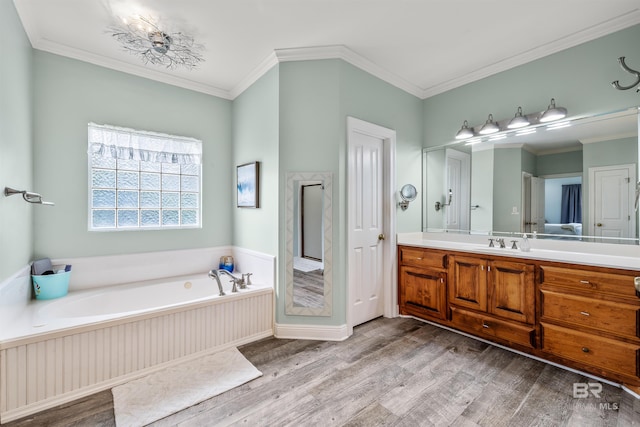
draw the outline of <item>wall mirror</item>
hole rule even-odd
[[[332,173],[297,173],[287,173],[286,188],[286,248],[285,271],[286,283],[285,314],[292,315],[332,316]]]
[[[490,137],[454,142],[423,150],[423,230],[520,236],[524,233],[534,233],[540,238],[611,243],[638,244],[639,217],[636,203],[640,185],[638,181],[638,130],[639,126],[638,107],[586,117],[572,118],[515,131],[501,132]],[[439,205],[446,205],[438,211],[434,208]]]

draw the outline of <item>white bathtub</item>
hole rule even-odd
[[[217,283],[205,274],[199,274],[70,292],[67,296],[52,300],[33,300],[17,315],[13,313],[11,319],[0,318],[0,421],[5,422],[106,389],[186,359],[273,335],[273,286],[256,284],[232,294],[227,278],[221,278],[227,295],[220,297]]]
[[[64,298],[40,302],[36,312],[35,326],[44,325],[64,319],[76,319],[80,322],[100,321],[115,317],[123,317],[153,311],[158,311],[187,304],[192,304],[221,297],[216,281],[203,274],[148,281],[116,286],[87,291],[73,292]],[[223,277],[221,281],[226,296],[235,296],[231,291],[232,284]],[[254,285],[247,289],[239,289],[237,295],[248,294],[265,286]]]

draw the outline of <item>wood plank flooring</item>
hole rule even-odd
[[[260,378],[156,422],[153,426],[384,426],[602,426],[640,426],[640,402],[618,388],[603,383],[601,398],[573,399],[573,383],[595,381],[590,379],[416,320],[403,318],[389,319],[380,318],[355,328],[353,336],[342,342],[266,339],[243,346],[239,350],[264,374]],[[6,426],[115,426],[111,393],[107,391],[10,423]]]
[[[309,272],[305,272],[294,269],[293,272],[293,279],[294,283],[293,288],[293,301],[295,307],[322,308],[324,304],[324,281],[323,270],[318,269]]]

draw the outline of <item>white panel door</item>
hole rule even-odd
[[[618,166],[589,168],[590,180],[591,229],[594,235],[599,237],[628,238],[635,236],[635,230],[631,216],[633,196],[633,189],[631,183],[635,181],[635,170],[633,165],[622,165]]]
[[[380,138],[353,131],[349,137],[349,184],[348,201],[351,214],[349,244],[349,276],[351,315],[352,327],[382,315],[384,310],[383,267],[384,241],[379,238],[384,231],[383,216],[383,150],[384,140]]]

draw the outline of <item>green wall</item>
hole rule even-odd
[[[465,119],[473,126],[484,123],[491,112],[496,120],[513,117],[518,106],[522,106],[525,114],[542,111],[547,107],[551,98],[555,98],[557,105],[567,107],[570,116],[607,112],[637,106],[640,102],[635,90],[619,91],[612,88],[610,82],[619,79],[623,82],[631,82],[634,77],[620,69],[617,59],[620,55],[637,56],[640,24],[629,28],[528,63],[429,98],[424,100],[424,147],[436,146],[451,142]]]
[[[520,148],[496,148],[494,151],[493,206],[493,226],[492,230],[501,231],[513,231],[520,230],[521,216],[522,216],[521,207],[522,191],[520,183],[522,180],[522,156]],[[513,214],[513,207],[516,207],[518,214]]]
[[[583,149],[574,151],[543,155],[539,155],[537,161],[537,168],[538,176],[571,173],[581,173],[583,169]]]
[[[277,302],[276,321],[283,324],[343,325],[346,321],[347,283],[346,263],[347,253],[347,147],[346,121],[350,116],[396,130],[397,135],[396,158],[396,182],[399,187],[406,183],[412,183],[420,189],[421,171],[421,100],[402,91],[340,60],[320,60],[281,63],[280,71],[280,206],[284,205],[286,172],[332,172],[333,179],[333,316],[327,317],[287,316],[284,312],[284,301],[281,297]],[[421,226],[421,212],[419,204],[413,204],[404,212],[398,210],[397,231],[419,231]],[[280,233],[279,272],[281,293],[284,285],[284,233]],[[280,229],[284,229],[284,215],[280,214]]]
[[[276,66],[233,101],[232,114],[232,131],[233,135],[232,158],[233,173],[231,203],[234,212],[233,245],[277,256],[278,252],[278,217],[280,210],[278,200],[279,176],[279,66]],[[236,208],[235,166],[254,161],[260,161],[260,209]]]
[[[232,181],[234,174],[231,158],[231,101],[138,77],[40,51],[35,51],[34,88],[37,98],[34,108],[34,187],[57,205],[53,208],[37,210],[34,217],[34,256],[67,257],[103,255],[228,245],[232,243]],[[203,140],[203,185],[202,228],[185,230],[87,232],[88,214],[87,122],[115,125],[197,138]]]
[[[18,190],[41,191],[41,188],[34,187],[32,177],[32,160],[33,126],[31,113],[33,104],[33,87],[32,83],[33,61],[32,50],[12,1],[0,1],[0,113],[0,192],[7,186]],[[31,261],[33,237],[32,218],[34,210],[47,210],[51,207],[29,205],[18,194],[7,198],[0,194],[0,283]]]

